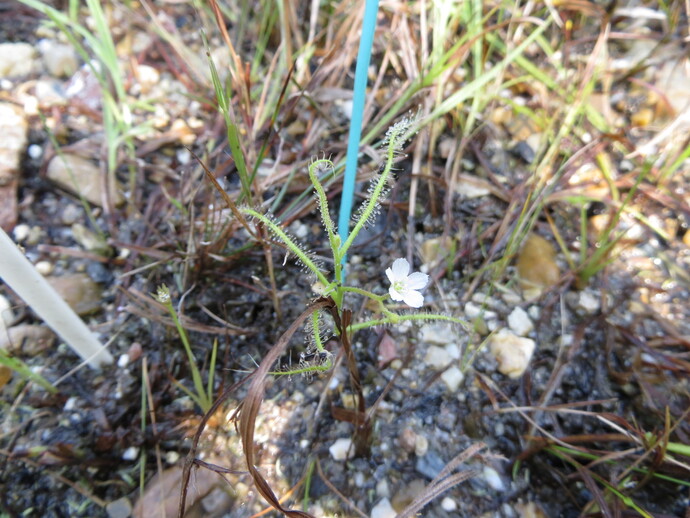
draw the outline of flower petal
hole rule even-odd
[[[429,279],[428,275],[420,272],[414,272],[408,276],[407,281],[407,288],[414,290],[420,290],[426,287],[428,283]]]
[[[391,268],[387,268],[385,272],[389,280],[389,282],[394,283],[396,280],[394,276],[393,272]]]
[[[424,301],[423,295],[419,291],[409,290],[404,295],[403,302],[409,306],[414,308],[418,308],[422,306]]]
[[[389,293],[391,297],[392,300],[397,301],[403,301],[404,299],[404,295],[396,290],[395,290],[393,286],[392,285],[389,289]]]
[[[402,280],[406,278],[410,270],[410,266],[407,260],[403,258],[397,258],[393,263],[392,268],[392,272],[395,277],[395,280]]]

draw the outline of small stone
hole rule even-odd
[[[444,383],[445,383],[451,393],[456,392],[460,386],[463,380],[464,376],[462,372],[459,368],[455,366],[451,366],[442,373],[441,378]]]
[[[180,454],[177,451],[171,450],[167,452],[166,452],[164,456],[165,462],[170,465],[174,465],[178,462],[180,458]]]
[[[518,503],[514,506],[518,513],[518,518],[547,518],[548,515],[541,509],[539,505],[533,502],[529,502],[525,503]]]
[[[430,366],[438,369],[442,369],[448,366],[453,360],[452,356],[444,347],[434,346],[433,345],[428,347],[425,358],[425,363]]]
[[[464,308],[465,314],[468,319],[473,320],[477,318],[492,319],[496,318],[497,314],[493,311],[488,310],[472,302],[467,302]]]
[[[39,354],[53,346],[56,337],[50,329],[41,325],[21,324],[7,329],[5,333],[0,334],[0,349],[4,349],[13,354],[27,356],[35,356]]]
[[[354,448],[352,444],[352,440],[349,438],[340,438],[335,441],[329,448],[329,453],[333,459],[339,461],[351,459],[354,455]]]
[[[497,491],[505,491],[505,485],[501,477],[496,470],[489,466],[484,466],[482,474],[483,477],[489,486],[493,489]]]
[[[489,188],[482,185],[476,184],[471,184],[468,182],[463,181],[459,181],[455,186],[455,192],[460,195],[470,199],[475,198],[486,196],[490,194],[491,192]]]
[[[12,369],[4,365],[0,365],[0,391],[11,380],[13,373]]]
[[[160,79],[160,74],[158,70],[148,65],[141,64],[135,67],[135,74],[142,94],[147,95],[151,91],[153,87],[159,83]]]
[[[124,451],[122,455],[122,460],[129,461],[133,461],[137,459],[139,455],[139,448],[137,447],[131,446]]]
[[[491,337],[490,342],[490,350],[498,362],[498,370],[503,374],[513,379],[518,378],[525,372],[535,348],[536,344],[533,339],[519,337],[507,329],[503,329]]]
[[[181,148],[176,151],[176,157],[177,159],[180,164],[185,165],[189,163],[191,159],[191,152],[186,148]]]
[[[118,368],[125,368],[129,363],[129,355],[127,354],[122,354],[119,358],[117,364]]]
[[[83,213],[83,209],[73,204],[68,204],[63,210],[61,216],[62,223],[70,226],[76,222],[81,218]]]
[[[35,225],[30,228],[30,230],[26,240],[26,244],[30,246],[34,246],[41,242],[43,238],[44,232],[42,226]]]
[[[3,137],[0,141],[0,201],[0,226],[8,231],[16,226],[17,218],[17,199],[18,177],[21,166],[20,162],[27,142],[28,123],[25,114],[21,108],[10,103],[0,102],[0,133]]]
[[[654,118],[654,110],[649,107],[645,107],[634,113],[631,117],[631,123],[633,127],[644,127],[650,125]]]
[[[429,446],[429,442],[427,438],[423,435],[417,434],[415,438],[415,449],[414,447],[415,454],[419,457],[426,455]]]
[[[183,145],[190,146],[196,141],[196,135],[190,128],[186,121],[180,119],[176,119],[172,124],[169,133],[171,136],[183,144]]]
[[[91,161],[74,154],[63,153],[62,155],[56,155],[49,163],[47,169],[47,177],[64,189],[82,195],[90,203],[98,206],[102,206],[105,196],[101,179],[102,175],[99,167]],[[119,185],[114,180],[109,182],[109,192],[112,202],[117,206],[124,202]]]
[[[113,252],[103,238],[97,233],[90,230],[80,223],[74,223],[71,228],[72,232],[72,236],[77,243],[86,251],[95,253],[101,255],[109,255]]]
[[[600,306],[600,300],[590,293],[586,291],[582,291],[579,295],[578,305],[577,308],[588,314],[594,314],[599,310]]]
[[[72,274],[59,277],[48,277],[47,280],[58,293],[78,315],[82,316],[94,313],[101,309],[103,302],[102,288],[85,274],[80,273],[78,274]]]
[[[511,306],[515,306],[521,303],[522,299],[520,295],[513,291],[506,291],[501,294],[502,300],[507,304]]]
[[[31,159],[35,160],[39,159],[42,155],[43,153],[43,149],[40,145],[36,144],[32,144],[27,148],[27,153],[28,155]]]
[[[418,496],[422,494],[425,490],[426,485],[424,481],[420,479],[415,479],[400,487],[392,498],[392,505],[394,509],[401,511],[405,508]]]
[[[50,40],[45,39],[38,42],[38,48],[42,55],[43,63],[47,71],[53,76],[59,78],[70,77],[77,71],[79,64],[74,48],[70,45],[63,44]]]
[[[15,322],[16,317],[12,309],[10,302],[4,295],[0,294],[0,332],[4,332],[5,328],[10,326]]]
[[[106,509],[109,518],[130,518],[132,511],[132,505],[127,497],[123,497],[107,504]]]
[[[388,498],[383,498],[372,508],[370,516],[372,518],[394,518],[397,514],[391,503]]]
[[[130,363],[137,361],[141,356],[143,351],[142,347],[140,343],[135,341],[130,346],[127,353]]]
[[[377,496],[386,498],[390,497],[390,490],[388,482],[386,479],[382,479],[377,482],[376,487],[376,492]]]
[[[36,270],[42,275],[47,276],[45,275],[49,275],[53,272],[54,268],[54,264],[52,262],[48,261],[40,261],[35,264],[35,266]]]
[[[73,396],[69,398],[68,398],[63,407],[63,411],[67,412],[71,412],[77,408],[78,398]]]
[[[452,512],[456,510],[457,510],[457,502],[453,499],[449,497],[445,497],[441,502],[441,506],[444,511],[448,512]]]
[[[526,336],[535,328],[527,313],[519,306],[514,308],[508,317],[508,324],[511,330],[519,336]]]
[[[560,279],[560,270],[555,260],[556,253],[551,243],[542,237],[532,233],[526,240],[518,256],[517,263],[517,269],[521,284],[526,296],[529,295],[529,298],[537,298],[547,288],[554,286]]]
[[[36,69],[35,50],[33,45],[26,43],[2,43],[0,46],[0,78],[6,78],[21,77],[29,75]]]
[[[415,469],[417,472],[431,480],[437,476],[442,471],[445,466],[445,463],[441,457],[437,453],[430,449],[424,456],[418,458],[415,464]]]
[[[32,228],[26,224],[20,224],[14,227],[13,233],[14,238],[17,243],[21,243],[25,241],[28,237]]]
[[[523,140],[518,142],[510,151],[513,155],[522,159],[526,163],[531,165],[534,161],[536,156],[535,152],[528,142]]]
[[[398,437],[398,441],[401,448],[408,453],[411,453],[415,448],[415,443],[417,434],[410,428],[406,426],[400,433]]]
[[[438,150],[440,158],[446,159],[450,156],[451,152],[456,148],[457,144],[457,140],[450,138],[442,138],[438,145]]]
[[[434,324],[426,324],[421,328],[419,336],[421,341],[425,343],[443,346],[447,345],[455,341],[456,338],[451,326],[447,324],[436,323]]]
[[[109,284],[113,279],[113,274],[111,270],[106,267],[103,263],[94,261],[90,261],[86,266],[86,272],[91,279],[95,282],[101,284]]]

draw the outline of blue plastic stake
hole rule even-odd
[[[349,234],[349,227],[352,210],[360,140],[362,129],[362,123],[366,92],[368,68],[370,61],[378,9],[378,0],[366,0],[362,27],[362,31],[356,64],[353,97],[352,117],[350,126],[345,170],[338,223],[339,234],[341,239],[341,243],[345,243]],[[345,280],[346,257],[342,257],[343,269],[341,283]]]

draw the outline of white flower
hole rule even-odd
[[[392,267],[386,270],[386,274],[391,284],[389,291],[391,298],[395,301],[402,301],[409,306],[417,309],[423,305],[423,296],[419,291],[426,287],[428,280],[428,275],[420,272],[415,272],[410,274],[410,266],[407,260],[403,258],[399,258],[394,261]]]

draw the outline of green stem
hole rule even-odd
[[[452,322],[462,325],[464,327],[468,327],[468,324],[463,320],[445,315],[435,314],[420,313],[418,314],[396,315],[398,322],[422,320],[436,320]],[[354,332],[379,325],[387,325],[393,323],[390,318],[385,318],[381,319],[376,319],[352,325],[348,328],[350,332]]]
[[[333,165],[331,161],[323,159],[314,162],[308,167],[309,176],[317,195],[318,203],[324,225],[327,231],[330,245],[333,253],[335,264],[339,265],[339,255],[338,251],[340,246],[340,238],[335,232],[335,226],[330,216],[328,202],[325,192],[322,185],[316,175],[316,169],[323,165],[332,169]]]
[[[362,289],[361,288],[345,286],[340,288],[340,291],[345,292],[350,292],[359,294],[367,297],[373,300],[380,302],[384,301],[389,295],[377,295],[372,292]]]
[[[293,242],[291,238],[275,223],[265,216],[254,210],[249,208],[241,208],[240,211],[259,220],[271,230],[288,248],[292,253],[296,255],[303,264],[313,272],[321,283],[326,287],[330,284],[324,275],[315,264],[297,244]]]
[[[366,223],[373,212],[377,204],[386,184],[394,162],[395,152],[401,145],[404,138],[402,138],[409,125],[409,121],[404,124],[395,125],[391,128],[389,136],[386,163],[377,183],[368,201],[366,206],[352,231],[345,242],[340,249],[339,254],[339,258],[344,258],[349,248],[358,234]]]

